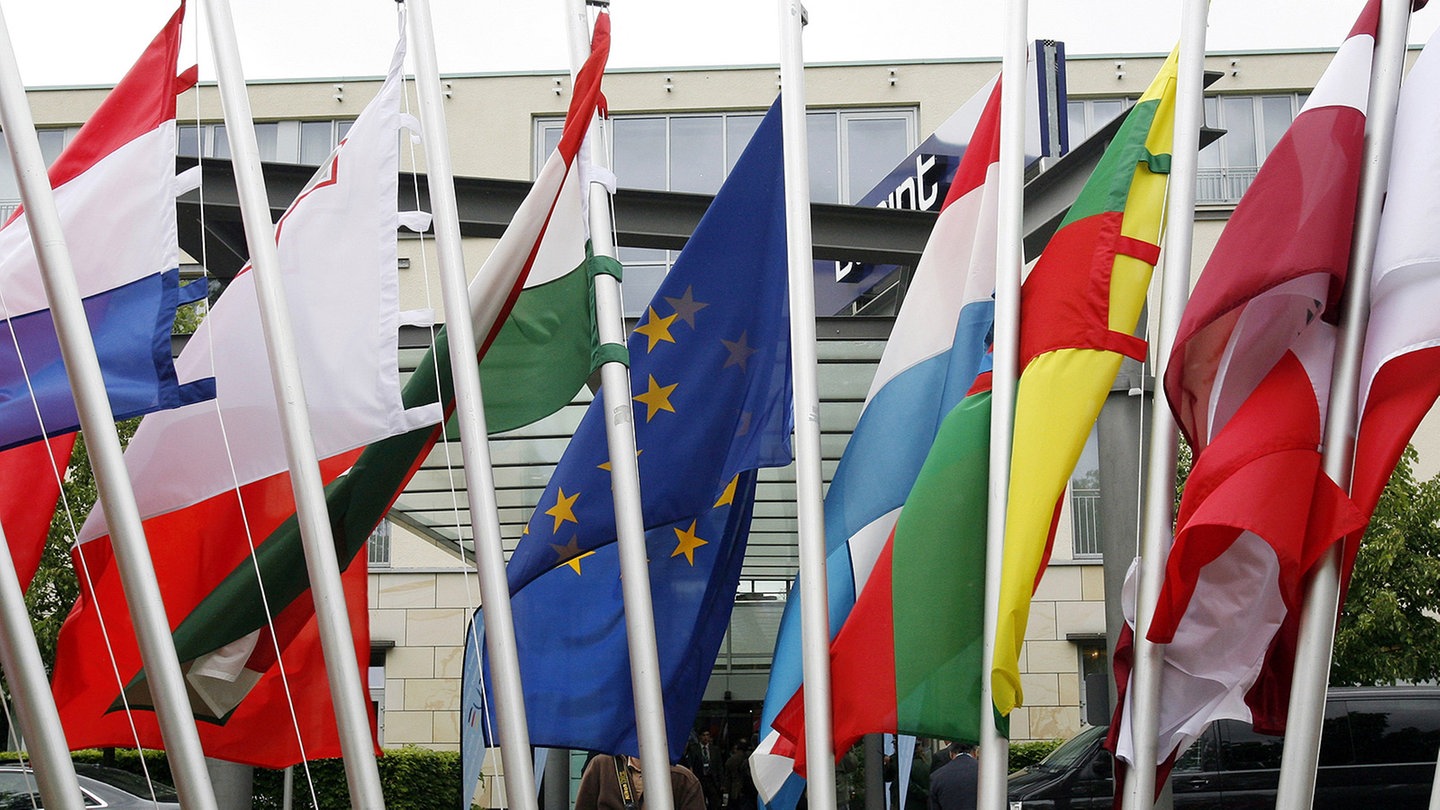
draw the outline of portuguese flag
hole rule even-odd
[[[1125,357],[1143,361],[1146,343],[1134,334],[1158,253],[1173,131],[1176,56],[1173,52],[1132,110],[1022,288],[1019,374],[996,644],[992,670],[995,708],[1003,717],[1023,701],[1018,666],[1032,596],[1049,558],[1062,497],[1088,436]]]

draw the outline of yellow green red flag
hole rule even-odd
[[[1024,701],[1017,666],[1033,593],[1048,560],[1061,501],[1067,483],[1124,357],[1144,359],[1145,342],[1134,334],[1158,252],[1173,135],[1176,56],[1174,52],[1133,108],[1023,286],[1021,299],[1020,362],[996,642],[992,671],[994,707],[1002,717]]]

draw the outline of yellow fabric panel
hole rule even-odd
[[[1035,576],[1042,561],[1055,505],[1060,500],[1094,422],[1123,360],[1118,353],[1087,349],[1065,349],[1036,357],[1020,378],[1017,390],[1014,436],[996,642],[992,672],[994,705],[1004,715],[1022,702],[1017,660],[1027,624]]]

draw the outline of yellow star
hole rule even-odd
[[[573,494],[567,498],[562,488],[558,488],[557,503],[543,513],[554,518],[554,525],[553,532],[556,533],[565,521],[578,523],[573,510],[580,493]]]
[[[677,536],[677,546],[670,556],[675,557],[683,554],[690,565],[694,567],[694,552],[701,546],[709,543],[695,535],[696,523],[693,519],[687,530],[674,529]]]
[[[568,565],[580,576],[581,572],[581,560],[596,553],[592,550],[581,552],[578,545],[578,536],[574,536],[567,545],[550,544],[558,556],[557,568],[561,565]]]
[[[612,463],[608,460],[596,466],[599,467],[598,468],[608,472],[612,471]],[[643,449],[641,449],[636,451],[636,459],[643,453]]]
[[[647,424],[658,411],[662,410],[674,413],[675,409],[668,400],[678,384],[673,384],[666,386],[660,386],[652,375],[648,375],[648,390],[644,393],[633,397],[633,399],[646,405],[647,410],[646,417]]]
[[[738,481],[738,473],[728,484],[717,502],[715,503],[713,508],[717,508],[724,505],[729,505],[734,503],[734,497]]]
[[[670,326],[675,320],[677,316],[673,314],[664,318],[659,317],[652,306],[648,311],[648,316],[645,323],[636,327],[634,331],[647,337],[647,354],[652,351],[660,341],[676,343],[670,332]]]

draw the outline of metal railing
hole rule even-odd
[[[1096,488],[1073,488],[1071,496],[1071,506],[1073,553],[1075,558],[1099,557],[1102,553],[1099,524],[1100,490]]]
[[[1200,204],[1213,203],[1237,203],[1253,181],[1258,171],[1258,167],[1230,167],[1228,168],[1202,168],[1197,171],[1196,200]]]

